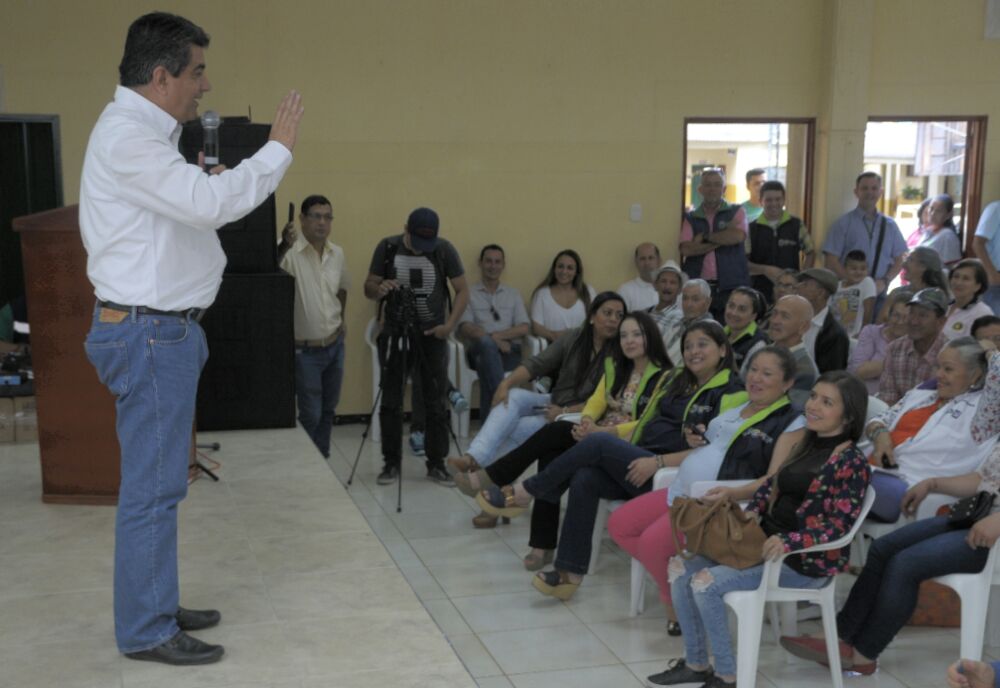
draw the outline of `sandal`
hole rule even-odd
[[[553,570],[549,571],[539,572],[533,577],[532,584],[540,593],[565,601],[570,599],[579,587],[581,583],[573,583],[568,580],[563,572]]]
[[[448,466],[452,467],[454,471],[459,473],[470,472],[481,468],[477,462],[473,457],[466,455],[458,457],[449,457],[446,462]]]
[[[514,488],[510,485],[499,487],[495,485],[476,493],[476,502],[485,513],[492,515],[513,518],[521,515],[526,511],[526,507],[517,505],[515,501]]]
[[[484,512],[481,513],[473,517],[472,522],[473,526],[478,529],[488,529],[496,527],[499,518]],[[503,524],[510,524],[510,518],[506,517],[503,517],[499,519]]]
[[[528,553],[523,559],[524,568],[529,571],[536,571],[540,570],[553,561],[554,557],[554,550],[544,550],[544,555],[538,555],[533,551]]]
[[[473,472],[459,472],[454,475],[454,480],[457,486],[462,493],[470,497],[475,497],[481,490],[485,490],[494,485],[493,481],[489,477],[487,473],[483,469],[479,469]],[[473,476],[475,476],[476,484],[473,484]]]

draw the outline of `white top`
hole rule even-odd
[[[826,306],[814,316],[811,322],[810,327],[803,337],[802,342],[814,362],[816,359],[815,345],[819,332],[822,328],[829,311],[829,306]]]
[[[659,295],[652,283],[647,282],[637,277],[619,286],[617,293],[622,296],[629,311],[646,310],[658,304],[659,300]]]
[[[947,265],[961,260],[962,256],[961,242],[956,232],[948,227],[944,227],[934,232],[925,231],[923,236],[918,246],[928,247],[938,253],[943,263]]]
[[[270,142],[235,168],[218,175],[206,175],[198,166],[187,163],[177,148],[182,127],[171,115],[131,89],[118,86],[113,101],[103,111],[92,131],[85,156],[80,191],[79,220],[83,242],[88,254],[87,271],[98,299],[165,310],[210,307],[220,286],[226,259],[215,230],[248,214],[274,191],[292,160],[291,153],[278,142]]]
[[[334,334],[341,328],[342,320],[341,304],[337,296],[338,291],[349,289],[349,281],[343,249],[327,240],[322,257],[300,233],[295,243],[284,255],[280,267],[295,278],[294,335],[296,340],[322,340]]]
[[[977,318],[988,315],[994,315],[993,310],[985,303],[980,300],[962,309],[956,309],[947,318],[942,334],[949,340],[964,336],[971,336],[971,328],[973,323]]]
[[[583,303],[579,298],[570,308],[564,308],[554,300],[551,294],[550,287],[543,287],[534,294],[531,304],[531,320],[552,331],[560,331],[581,326],[586,318],[586,309]],[[596,292],[588,285],[591,301],[596,296]]]
[[[866,276],[862,281],[854,285],[847,286],[842,279],[839,283],[838,290],[832,297],[832,304],[835,316],[851,338],[857,338],[864,323],[864,302],[868,299],[874,299],[877,295],[877,288],[875,282],[870,276]]]

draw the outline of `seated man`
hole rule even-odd
[[[684,316],[679,297],[686,277],[674,261],[668,260],[656,273],[653,284],[658,295],[658,303],[647,310],[656,322],[661,335],[665,340]]]
[[[657,304],[658,296],[653,283],[657,268],[661,262],[659,249],[656,245],[647,242],[637,246],[634,253],[634,260],[637,272],[637,277],[621,285],[617,291],[625,300],[628,311],[647,310]]]
[[[837,292],[839,282],[837,277],[832,271],[822,268],[809,268],[799,274],[798,294],[808,300],[815,313],[810,329],[803,338],[807,349],[821,373],[833,370],[843,370],[847,367],[850,345],[847,333],[837,321],[829,306],[830,297]]]
[[[712,301],[711,288],[705,280],[699,279],[692,279],[687,281],[682,290],[681,304],[683,317],[674,326],[670,332],[664,335],[664,342],[671,361],[676,365],[680,365],[683,360],[681,348],[681,341],[683,333],[688,327],[696,322],[704,320],[714,320],[709,312]]]
[[[773,309],[769,325],[768,333],[774,345],[788,349],[795,359],[796,371],[794,384],[788,394],[793,404],[802,407],[808,399],[814,384],[819,375],[818,368],[803,343],[803,337],[810,328],[814,313],[812,306],[805,298],[797,295],[788,295],[778,300]],[[740,375],[745,378],[745,370]]]
[[[891,342],[886,349],[884,369],[879,381],[879,398],[891,406],[897,402],[910,390],[932,377],[936,367],[938,355],[947,340],[943,334],[948,304],[947,297],[941,289],[927,288],[916,293],[909,303],[908,312],[907,334]]]
[[[992,342],[998,348],[1000,348],[1000,317],[987,315],[978,318],[973,322],[970,331],[970,335],[978,341],[987,340]]]
[[[497,387],[506,371],[513,370],[521,360],[521,338],[528,334],[530,323],[523,299],[517,288],[500,284],[500,277],[505,267],[505,253],[499,245],[491,244],[482,248],[479,262],[481,281],[471,287],[469,305],[461,317],[458,332],[465,344],[468,365],[478,373],[480,389],[480,421],[485,422]]]

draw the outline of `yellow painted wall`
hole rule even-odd
[[[690,116],[822,116],[829,68],[824,31],[832,0],[722,0],[712,3],[659,0],[216,0],[212,2],[96,0],[0,0],[0,56],[6,112],[60,114],[66,202],[77,201],[81,161],[89,129],[113,92],[126,26],[144,10],[163,9],[186,15],[212,33],[207,72],[215,87],[202,104],[225,114],[243,114],[251,106],[255,121],[268,121],[279,97],[291,86],[303,91],[307,110],[293,166],[278,192],[278,207],[316,191],[332,197],[335,207],[334,239],[345,248],[356,285],[349,298],[348,371],[341,413],[369,410],[369,357],[359,338],[373,309],[359,289],[377,239],[398,229],[413,206],[429,205],[441,212],[443,234],[457,245],[473,279],[479,246],[496,240],[508,250],[508,280],[528,295],[558,249],[572,245],[582,252],[588,280],[598,289],[612,288],[631,276],[631,248],[641,240],[657,240],[667,256],[674,256],[681,204],[683,117]],[[874,0],[876,41],[871,100],[874,113],[1000,114],[1000,43],[982,41],[982,0]],[[989,149],[986,199],[1000,195],[1000,147]],[[642,223],[630,223],[627,209],[636,201],[644,207]]]

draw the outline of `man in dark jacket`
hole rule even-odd
[[[810,268],[798,274],[798,294],[809,301],[815,312],[810,328],[803,339],[804,344],[816,363],[820,373],[829,371],[846,369],[849,355],[850,343],[847,333],[836,320],[828,305],[830,297],[837,291],[838,279],[832,271],[822,268]]]

